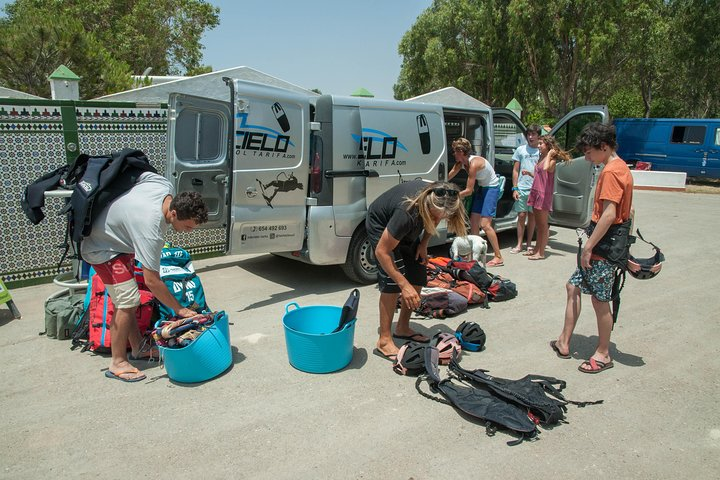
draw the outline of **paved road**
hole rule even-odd
[[[269,255],[224,257],[196,262],[212,307],[230,312],[234,365],[225,375],[200,385],[173,384],[157,364],[142,364],[149,379],[135,385],[105,379],[106,358],[69,350],[68,342],[49,340],[36,334],[43,327],[43,300],[56,289],[51,284],[12,291],[24,318],[12,321],[6,308],[0,305],[0,407],[0,478],[18,479],[57,478],[228,478],[317,479],[321,478],[424,479],[471,475],[484,478],[716,478],[720,467],[720,423],[717,414],[720,333],[718,329],[720,277],[717,272],[720,196],[645,191],[636,193],[637,219],[643,233],[664,249],[668,260],[660,277],[644,282],[628,279],[611,349],[616,367],[598,375],[581,374],[576,367],[593,352],[596,336],[594,315],[587,299],[572,345],[572,360],[559,360],[547,345],[560,331],[564,307],[564,283],[575,265],[575,231],[552,228],[548,260],[530,263],[524,257],[506,254],[506,266],[495,271],[517,282],[520,297],[485,310],[476,308],[446,321],[416,319],[412,322],[419,331],[452,330],[465,319],[479,322],[488,334],[487,350],[462,356],[465,368],[486,368],[499,377],[518,378],[530,372],[560,377],[568,381],[567,396],[581,400],[604,399],[604,405],[568,409],[568,423],[542,431],[539,440],[508,448],[509,435],[486,436],[484,427],[462,417],[449,407],[422,397],[415,391],[414,379],[393,374],[390,364],[371,354],[377,334],[377,293],[373,286],[362,287],[353,361],[347,369],[327,376],[297,372],[288,364],[281,321],[286,303],[341,305],[353,286],[336,267],[313,267]],[[506,250],[515,242],[513,232],[500,235]],[[650,256],[650,250],[637,249],[639,256]]]

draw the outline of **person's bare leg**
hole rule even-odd
[[[409,322],[413,310],[408,309],[403,306],[401,306],[400,312],[395,330],[395,335],[408,336],[413,336],[418,333],[414,331],[410,328]],[[418,341],[425,341],[428,339],[423,335],[419,334]],[[422,287],[413,285],[418,294],[420,294]]]
[[[480,217],[481,221],[480,225],[485,234],[488,242],[493,249],[494,259],[501,262],[503,259],[500,249],[498,240],[497,235],[495,231],[492,226],[492,217]],[[494,262],[491,260],[489,263]]]
[[[392,339],[392,323],[399,295],[399,293],[381,293],[379,301],[380,333],[378,341],[376,345],[379,351],[388,356],[397,354],[398,350]]]
[[[479,235],[480,230],[481,226],[481,218],[480,214],[476,213],[471,213],[470,218],[470,231],[472,235]]]
[[[569,354],[570,350],[570,341],[579,317],[581,310],[581,292],[580,288],[567,282],[566,286],[567,300],[563,328],[559,337],[557,338],[556,345],[559,351],[563,354]]]
[[[139,336],[135,314],[137,307],[125,308],[117,309],[110,324],[111,346],[111,363],[109,371],[117,375],[123,372],[133,371],[135,368],[129,363],[127,355],[127,343],[133,336],[131,332],[134,330],[138,335],[134,337],[136,341]],[[144,376],[141,373],[122,374],[123,379],[130,379]]]
[[[518,253],[522,251],[522,245],[525,232],[526,228],[525,227],[526,221],[528,217],[527,212],[519,212],[517,222],[517,243],[513,250],[513,251]]]
[[[592,299],[592,303],[596,314],[598,327],[598,344],[595,352],[592,357],[602,362],[607,363],[611,360],[609,352],[610,341],[613,323],[612,315],[610,306],[610,302],[604,302],[598,301],[593,295]]]
[[[549,235],[548,215],[548,211],[542,210],[534,210],[535,222],[536,223],[537,237],[534,254],[528,257],[529,259],[534,260],[545,259],[545,248],[547,244]]]
[[[536,227],[534,213],[529,211],[527,214],[528,221],[527,219],[527,225],[525,229],[527,238],[527,250],[530,251],[534,249],[532,242],[533,236],[535,232]]]

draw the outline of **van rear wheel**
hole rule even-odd
[[[377,282],[377,264],[373,249],[364,226],[361,226],[355,233],[352,238],[347,255],[346,261],[342,266],[343,272],[353,281],[362,284],[371,284]]]

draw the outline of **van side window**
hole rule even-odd
[[[676,126],[672,128],[671,143],[700,144],[702,144],[705,137],[706,127],[702,126]]]
[[[715,133],[715,145],[716,145],[720,146],[720,128],[716,128]]]
[[[176,120],[175,141],[174,147],[177,158],[182,161],[198,161],[203,162],[216,160],[222,156],[225,135],[224,122],[221,116],[208,112],[203,112],[187,108],[181,111]]]

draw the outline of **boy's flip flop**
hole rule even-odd
[[[554,340],[550,342],[550,345],[553,350],[559,358],[566,359],[570,359],[571,357],[570,353],[566,354],[562,354],[559,349],[555,340]]]
[[[486,266],[489,267],[500,267],[504,265],[504,263],[502,260],[498,260],[494,259],[489,262],[488,262]]]
[[[398,356],[394,354],[388,355],[385,354],[377,348],[373,349],[373,354],[391,362],[395,362]]]
[[[612,360],[606,363],[595,359],[591,357],[590,359],[582,363],[577,369],[581,372],[591,374],[595,374],[614,367]],[[585,366],[589,366],[591,368],[582,368]]]
[[[105,375],[107,378],[114,379],[129,383],[133,382],[137,382],[146,379],[146,377],[143,373],[137,376],[129,377],[126,376],[130,375],[136,375],[140,373],[138,369],[133,368],[116,373],[109,371],[110,370],[105,371]]]

